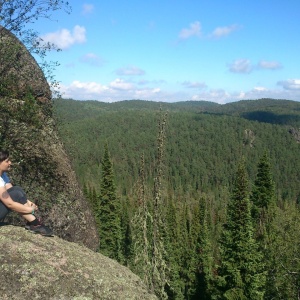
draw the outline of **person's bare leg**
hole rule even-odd
[[[20,214],[26,221],[31,222],[35,220],[37,218],[32,214]],[[31,205],[27,202],[27,203],[23,205],[27,206],[29,206]]]

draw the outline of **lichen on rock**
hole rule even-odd
[[[70,299],[129,300],[133,299],[140,300],[153,300],[157,299],[154,295],[149,292],[144,284],[139,277],[134,274],[127,268],[110,259],[83,246],[63,240],[57,237],[45,237],[31,233],[23,228],[9,225],[0,226],[0,246],[1,250],[0,259],[0,279],[1,283],[0,288],[1,299],[17,300],[20,299],[26,299],[59,300]]]

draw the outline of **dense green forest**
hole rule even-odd
[[[299,212],[300,194],[300,103],[292,101],[267,99],[243,101],[222,105],[204,101],[192,101],[172,103],[161,103],[135,100],[112,103],[60,99],[54,101],[54,115],[59,133],[84,191],[93,208],[101,239],[99,251],[125,264],[145,280],[149,287],[162,299],[298,299],[300,291],[300,216]]]
[[[116,183],[120,193],[127,196],[137,179],[140,158],[143,153],[150,173],[153,165],[156,148],[157,125],[160,108],[167,113],[166,146],[166,174],[169,188],[186,191],[218,192],[231,183],[237,162],[243,155],[246,159],[246,165],[250,178],[254,178],[258,161],[261,155],[265,150],[269,153],[277,190],[281,197],[294,201],[300,196],[300,180],[299,171],[300,167],[299,146],[295,138],[289,131],[293,128],[298,131],[300,127],[300,103],[289,101],[267,100],[245,101],[224,105],[202,102],[159,103],[147,101],[128,101],[113,103],[104,103],[93,101],[58,100],[54,102],[55,114],[59,130],[79,178],[81,184],[87,183],[98,189],[101,176],[101,160],[103,156],[105,143],[108,143],[116,177]]]

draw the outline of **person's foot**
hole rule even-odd
[[[26,226],[25,224],[25,229],[29,230],[29,231],[34,233],[43,235],[44,236],[53,236],[53,232],[52,231],[49,227],[42,224],[40,220],[39,221],[37,225],[32,225],[27,222]]]

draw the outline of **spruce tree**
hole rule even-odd
[[[209,220],[208,222],[209,216],[208,211],[206,207],[206,200],[202,197],[199,204],[200,208],[199,221],[201,225],[199,236],[199,247],[198,252],[199,262],[198,279],[197,294],[199,298],[204,300],[206,299],[210,299],[213,292],[213,252],[211,242],[211,235],[209,225]]]
[[[182,249],[186,247],[182,241],[182,234],[180,218],[181,207],[176,203],[174,199],[170,197],[167,207],[166,217],[167,231],[167,235],[165,240],[166,244],[167,258],[166,258],[168,266],[169,289],[167,289],[168,299],[173,300],[184,300],[185,298],[183,293],[184,291],[184,285],[182,280],[180,276],[182,265],[181,263],[182,259]]]
[[[249,196],[248,193],[248,182],[244,165],[244,162],[239,164],[235,179],[233,191],[227,209],[227,219],[221,237],[220,245],[221,263],[219,270],[218,269],[220,294],[219,299],[226,299],[231,300],[235,299],[256,300],[263,299],[264,295],[265,275],[262,260],[262,255],[253,236],[253,223],[251,217]]]
[[[132,269],[141,276],[151,291],[155,293],[160,299],[169,299],[165,290],[168,285],[167,276],[166,251],[165,246],[166,229],[164,219],[165,207],[162,190],[163,174],[164,170],[163,165],[166,121],[166,116],[161,113],[158,126],[159,129],[157,141],[157,149],[154,170],[154,179],[153,198],[146,197],[145,188],[144,156],[142,159],[142,165],[139,177],[138,209],[132,221],[133,264]]]
[[[122,261],[121,246],[121,232],[120,209],[120,204],[119,200],[116,195],[116,189],[114,180],[113,169],[108,149],[107,143],[105,146],[103,159],[102,162],[102,178],[100,194],[99,198],[99,215],[98,213],[99,229],[100,244],[99,248],[101,253],[120,262]]]
[[[256,231],[256,239],[263,254],[264,255],[265,267],[267,275],[266,294],[266,299],[271,299],[273,294],[276,294],[275,286],[276,286],[274,274],[274,265],[277,264],[277,256],[276,249],[274,250],[274,245],[277,245],[279,236],[276,232],[274,221],[276,216],[275,193],[275,186],[272,178],[271,167],[267,153],[266,151],[259,161],[257,175],[254,185],[251,197],[252,204],[252,214],[254,218],[254,224]]]
[[[198,206],[194,207],[191,203],[187,203],[185,217],[183,221],[186,227],[187,239],[185,243],[185,249],[184,253],[183,258],[182,270],[185,275],[185,299],[198,299],[197,290],[197,276],[199,265],[199,243],[200,221],[199,217],[200,211]]]
[[[151,287],[152,276],[151,275],[151,259],[149,254],[150,248],[150,244],[149,239],[151,224],[152,217],[149,211],[147,198],[145,196],[145,166],[144,155],[142,155],[141,160],[141,165],[139,171],[139,180],[137,186],[137,210],[134,215],[131,221],[132,239],[132,254],[133,256],[131,264],[131,269],[144,281],[147,286]]]
[[[160,299],[168,299],[165,289],[168,282],[167,277],[166,252],[164,242],[165,229],[164,216],[164,205],[165,205],[162,192],[162,190],[164,167],[165,135],[166,125],[166,118],[167,114],[163,115],[161,113],[158,126],[157,151],[156,156],[153,195],[153,224],[152,228],[151,251],[150,249],[151,257],[151,288]]]
[[[267,153],[266,151],[260,160],[258,165],[258,169],[251,197],[251,200],[253,204],[252,209],[252,214],[254,218],[255,218],[257,222],[264,221],[263,219],[267,209],[275,205],[275,188],[273,178],[272,180],[271,167]]]

